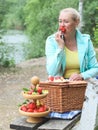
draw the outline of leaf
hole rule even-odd
[[[23,88],[24,91],[29,91],[29,89],[27,88]]]

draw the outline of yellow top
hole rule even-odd
[[[66,46],[65,48],[66,58],[66,67],[65,71],[64,78],[68,78],[72,75],[70,74],[76,73],[80,73],[80,68],[78,56],[78,51],[73,51],[69,50]]]

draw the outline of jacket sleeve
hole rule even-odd
[[[89,36],[88,43],[88,47],[87,51],[85,55],[85,63],[87,68],[85,69],[87,70],[81,73],[84,79],[86,79],[97,76],[98,74],[98,62],[96,58],[96,54],[91,40]]]
[[[51,36],[47,38],[46,43],[45,49],[46,59],[46,68],[49,76],[50,75],[54,75],[52,76],[60,75],[60,77],[63,73],[62,66],[62,62],[65,56],[64,50],[59,48],[53,36],[51,38]]]

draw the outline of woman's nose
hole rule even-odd
[[[61,26],[65,26],[65,22],[63,21],[62,20]]]

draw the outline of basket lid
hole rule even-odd
[[[83,80],[84,81],[74,81],[60,82],[55,82],[45,81],[41,81],[40,84],[42,86],[54,86],[67,87],[76,87],[85,86],[83,87],[87,86],[87,82]]]

